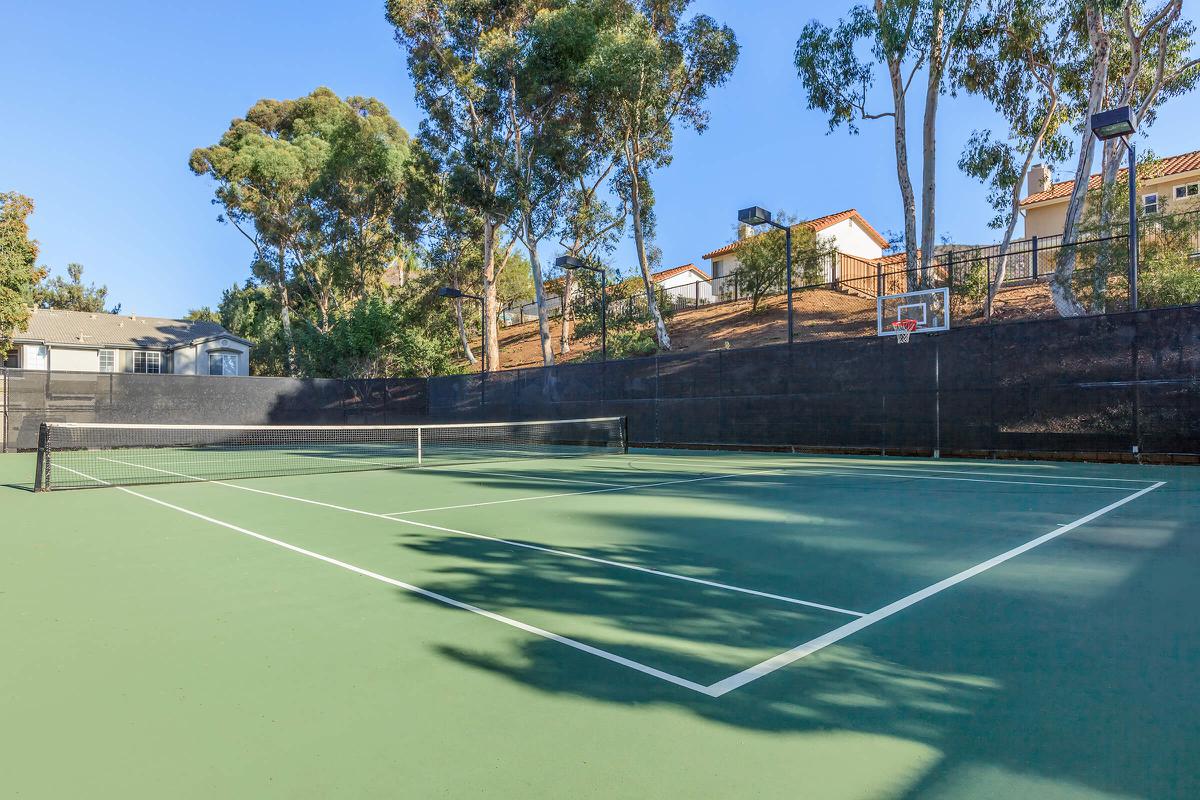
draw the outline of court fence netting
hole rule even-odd
[[[40,429],[35,486],[40,491],[148,484],[395,469],[533,458],[553,458],[627,452],[625,418],[605,417],[584,419],[415,425],[340,426],[251,426],[73,423],[43,423]]]

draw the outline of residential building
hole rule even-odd
[[[652,273],[651,278],[656,287],[678,300],[698,298],[697,302],[701,304],[711,302],[713,294],[708,274],[690,263]],[[531,301],[505,308],[501,314],[502,323],[509,325],[536,319],[537,315],[536,302]],[[548,314],[556,317],[561,311],[561,296],[564,284],[561,276],[545,280],[544,287],[546,297],[545,302]],[[625,279],[624,283],[635,282],[640,284],[642,278],[636,275]]]
[[[863,261],[872,262],[881,257],[890,243],[854,208],[798,223],[792,230],[803,227],[815,232],[819,241],[832,245],[834,250]],[[725,285],[741,266],[736,256],[737,249],[746,238],[755,234],[752,229],[744,225],[739,227],[737,240],[705,254],[702,258],[709,262],[709,271],[712,275],[714,295],[727,293]],[[824,280],[833,280],[833,274],[827,274]]]
[[[145,317],[133,315],[34,309],[26,328],[14,335],[14,346],[6,355],[4,367],[17,369],[54,371],[244,376],[249,374],[250,342],[234,335],[216,323]]]
[[[1200,209],[1200,150],[1164,158],[1138,169],[1138,201],[1146,213],[1151,214],[1162,212],[1169,208],[1173,211]],[[1073,180],[1054,182],[1052,170],[1046,165],[1038,164],[1031,169],[1027,181],[1027,196],[1020,204],[1024,219],[1024,238],[1053,236],[1062,234],[1069,200],[1074,184]],[[1102,176],[1095,174],[1089,178],[1089,190],[1099,189]],[[1122,167],[1117,180],[1125,179],[1126,170]]]

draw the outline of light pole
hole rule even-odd
[[[1130,287],[1130,310],[1136,311],[1139,305],[1138,296],[1138,248],[1137,211],[1137,179],[1136,148],[1131,136],[1137,131],[1132,111],[1129,105],[1093,114],[1090,121],[1091,130],[1102,141],[1118,138],[1124,138],[1128,153],[1129,202],[1129,253],[1128,276]]]
[[[787,340],[789,345],[794,342],[793,327],[792,255],[791,227],[787,225],[783,225],[774,221],[770,212],[760,207],[751,207],[737,211],[738,222],[752,226],[767,224],[784,231],[785,237],[786,284],[787,302]]]
[[[484,309],[484,297],[465,293],[455,287],[440,287],[437,291],[438,296],[451,299],[460,299],[464,298],[476,300],[481,304],[481,375],[487,375],[487,327]]]
[[[601,321],[602,361],[607,361],[607,345],[606,322],[607,317],[606,304],[606,271],[602,268],[590,265],[573,255],[564,255],[555,259],[555,266],[567,270],[583,269],[599,274],[601,281]],[[566,305],[570,298],[564,297],[564,314],[568,312]]]

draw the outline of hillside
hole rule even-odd
[[[747,348],[783,343],[786,339],[786,296],[781,295],[764,300],[757,313],[751,314],[748,299],[678,311],[668,322],[673,352],[706,351],[727,348]],[[831,339],[876,335],[876,309],[874,300],[831,289],[811,289],[794,294],[795,336],[798,341],[809,339]],[[1044,283],[1010,287],[999,294],[993,314],[993,321],[1055,316],[1047,288]],[[502,369],[540,366],[542,362],[536,322],[532,321],[500,329]],[[558,361],[574,361],[599,348],[599,336],[572,341],[570,354],[559,354],[560,319],[551,320],[555,356]],[[964,318],[961,313],[951,323],[956,326],[982,322],[979,312]],[[471,343],[477,354],[479,343],[476,339]]]

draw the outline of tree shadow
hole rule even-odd
[[[994,796],[1092,791],[1134,797],[1200,797],[1193,750],[1200,737],[1200,634],[1190,615],[1167,611],[1199,596],[1194,578],[1199,545],[1185,536],[1188,519],[1200,519],[1200,502],[1190,486],[1155,519],[1134,515],[1104,518],[1053,544],[890,618],[880,625],[716,699],[643,675],[548,639],[528,637],[503,653],[451,643],[436,647],[441,656],[542,693],[637,707],[671,707],[736,729],[780,733],[869,733],[918,742],[940,753],[905,797],[916,798],[971,786],[994,786]],[[521,620],[530,612],[555,621],[546,629],[703,684],[731,675],[762,659],[842,624],[848,619],[744,597],[731,598],[721,589],[674,582],[621,569],[493,543],[447,537],[406,535],[397,545],[447,560],[439,580],[424,587]],[[591,557],[659,567],[717,581],[738,576],[737,542],[730,543],[702,568],[682,561],[689,539],[696,554],[696,518],[614,510],[592,513],[592,523],[624,532],[618,544],[572,550]],[[924,583],[927,554],[878,552],[864,559],[870,540],[840,553],[826,543],[808,541],[785,521],[757,521],[752,535],[777,562],[742,578],[753,589],[776,568],[786,574],[789,560],[817,553],[829,573],[851,575],[859,586],[894,585],[897,572]],[[745,502],[744,490],[715,481],[705,488],[710,498]],[[735,519],[714,519],[712,526],[734,526]],[[780,492],[779,508],[796,505]]]

